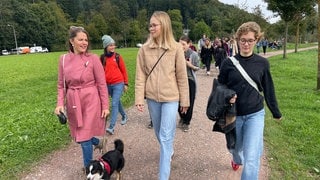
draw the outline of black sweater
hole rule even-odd
[[[243,68],[251,78],[258,86],[259,90],[263,92],[264,97],[258,92],[245,80],[241,74],[233,64],[229,58],[222,63],[218,77],[219,82],[227,85],[227,87],[235,91],[237,94],[236,107],[237,105],[237,115],[241,116],[246,115],[257,112],[263,109],[264,105],[264,99],[274,118],[279,118],[282,116],[277,103],[273,82],[270,71],[270,67],[269,63],[267,59],[256,54],[249,57],[243,57],[238,54],[235,57],[239,62]]]

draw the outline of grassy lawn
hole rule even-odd
[[[320,146],[319,142],[320,132],[318,128],[320,124],[319,110],[320,104],[320,92],[316,91],[317,75],[317,50],[298,52],[297,54],[288,54],[288,58],[283,60],[281,55],[269,58],[271,65],[271,69],[275,85],[280,108],[283,114],[283,119],[280,123],[273,121],[269,113],[266,121],[265,132],[265,138],[268,154],[268,158],[271,171],[271,175],[270,179],[319,179],[320,175],[319,171],[320,167],[319,163],[320,155]]]
[[[18,179],[19,177],[14,175],[22,169],[26,170],[44,156],[56,149],[66,147],[70,141],[68,127],[59,124],[57,117],[53,113],[56,103],[57,58],[64,52],[54,52],[56,53],[1,56],[0,57],[0,70],[1,74],[0,89],[0,170],[0,179]],[[270,179],[320,179],[319,171],[320,147],[319,141],[320,131],[316,128],[320,127],[319,107],[320,103],[319,91],[315,91],[317,78],[317,50],[288,54],[288,59],[283,60],[282,55],[270,58],[270,62],[280,108],[283,114],[283,120],[279,123],[273,120],[268,111],[266,120],[265,135],[266,147],[270,164]],[[116,50],[125,58],[129,77],[129,91],[122,97],[125,107],[132,106],[134,99],[135,60],[138,48]],[[94,53],[100,54],[103,50],[95,50]]]

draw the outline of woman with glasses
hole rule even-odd
[[[104,70],[98,56],[88,52],[89,38],[87,31],[81,27],[76,27],[72,26],[69,31],[69,37],[68,41],[69,49],[69,53],[60,56],[58,70],[58,81],[57,85],[58,89],[57,105],[55,111],[57,115],[65,111],[64,107],[64,103],[66,100],[66,104],[68,120],[71,136],[75,141],[81,145],[83,156],[83,162],[85,168],[93,158],[93,147],[105,151],[105,142],[101,139],[96,138],[95,136],[103,136],[105,133],[105,118],[109,115],[108,104],[108,93],[106,90],[106,84]]]
[[[236,92],[237,96],[229,101],[232,103],[236,103],[237,110],[236,125],[236,142],[235,149],[231,149],[230,151],[233,157],[231,164],[234,171],[238,170],[241,165],[243,166],[241,178],[243,180],[258,180],[260,165],[260,161],[263,151],[263,135],[265,114],[264,105],[264,99],[267,105],[275,119],[280,120],[282,116],[277,103],[274,86],[270,70],[270,66],[267,59],[253,52],[256,44],[261,38],[263,34],[258,24],[254,22],[248,22],[241,25],[236,32],[236,39],[239,45],[240,52],[234,56],[243,68],[258,87],[259,91],[249,84],[247,80],[242,75],[230,59],[223,61],[221,67],[218,77],[219,82],[224,84]]]
[[[173,144],[176,128],[177,110],[180,102],[180,112],[185,114],[187,112],[189,105],[189,89],[187,76],[186,65],[183,49],[181,45],[174,38],[169,15],[165,12],[161,11],[155,11],[150,19],[149,33],[149,38],[139,50],[137,57],[135,87],[135,104],[138,111],[143,111],[145,99],[146,99],[155,134],[160,145],[159,178],[159,180],[168,180],[170,176],[171,164],[171,159],[174,153]]]

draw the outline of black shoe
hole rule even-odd
[[[184,132],[188,132],[189,130],[189,125],[185,124],[183,124],[182,128]]]

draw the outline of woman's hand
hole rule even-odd
[[[186,114],[189,107],[183,107],[181,105],[180,109],[180,111],[182,114]]]
[[[128,85],[124,85],[124,87],[123,91],[126,92],[128,91]]]
[[[142,104],[136,104],[137,110],[141,112],[143,112],[144,108],[144,105]]]
[[[106,118],[110,113],[109,109],[104,109],[106,110],[102,110],[101,118]]]
[[[64,112],[64,107],[62,106],[57,106],[55,109],[55,114],[58,115],[61,113],[59,112]]]

